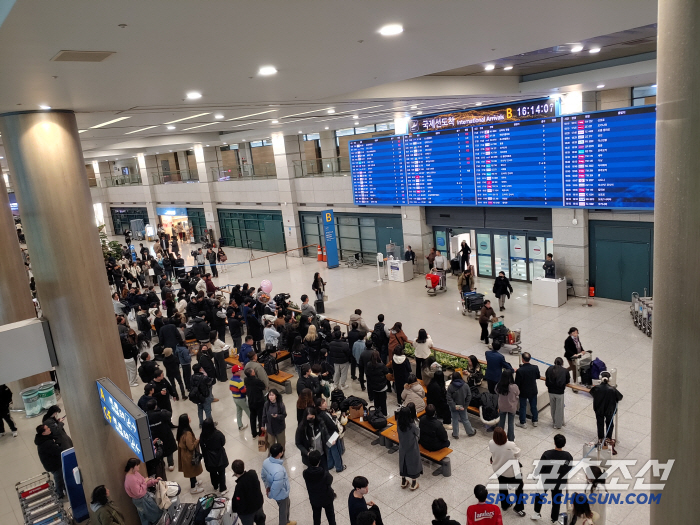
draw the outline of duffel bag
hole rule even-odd
[[[378,430],[384,429],[388,425],[387,418],[381,411],[377,409],[373,406],[368,408],[367,416],[367,420],[370,425],[374,428]]]

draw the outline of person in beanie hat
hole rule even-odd
[[[242,413],[245,412],[250,420],[250,411],[246,399],[246,390],[243,379],[240,375],[244,368],[239,365],[234,365],[232,368],[232,375],[229,381],[229,387],[236,407],[238,427],[240,431],[247,428],[247,424],[242,421]]]

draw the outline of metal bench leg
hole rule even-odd
[[[444,477],[450,477],[451,475],[451,462],[449,457],[447,457],[442,460],[441,465],[441,472]]]
[[[291,383],[288,379],[284,384],[285,390],[285,394],[292,394],[292,392],[293,392]]]
[[[378,444],[382,446],[386,447],[386,441],[387,441],[385,437],[381,435],[380,434],[378,440],[372,442],[372,445]]]

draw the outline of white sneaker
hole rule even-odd
[[[446,430],[452,430],[453,428],[454,427],[450,424],[445,424],[444,427]]]
[[[239,427],[239,430],[243,430],[247,428],[249,424],[245,423],[243,425]]]
[[[203,482],[199,480],[197,480],[196,485],[198,487],[202,486]]]
[[[5,432],[1,432],[0,435],[0,437],[3,437],[6,433]]]
[[[174,466],[168,466],[168,470],[172,472],[173,470],[174,472]]]
[[[201,487],[194,487],[196,488],[191,488],[190,491],[191,494],[196,494],[204,492],[204,489]]]
[[[537,427],[538,426],[538,422],[536,421],[532,423],[533,425],[533,427]]]
[[[540,520],[541,518],[541,514],[539,513],[533,513],[530,517],[531,520]]]
[[[18,432],[16,430],[12,432],[13,437],[17,437],[18,436]]]
[[[132,387],[136,387],[139,386],[138,383],[130,383],[131,388]]]

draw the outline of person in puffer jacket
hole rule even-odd
[[[408,377],[404,388],[401,395],[402,403],[405,407],[409,403],[414,403],[417,413],[420,413],[424,411],[426,407],[426,403],[424,398],[425,392],[421,384],[417,380],[416,375],[411,373]]]
[[[461,420],[464,427],[465,431],[469,437],[476,435],[476,430],[473,429],[469,421],[467,409],[471,400],[471,390],[469,386],[463,379],[460,373],[456,372],[452,374],[450,386],[447,391],[447,402],[450,409],[453,422],[453,427],[452,434],[455,439],[459,439],[459,424]]]
[[[392,370],[394,377],[394,383],[397,396],[397,402],[400,406],[403,400],[402,396],[402,392],[408,380],[409,375],[412,373],[411,365],[404,353],[403,347],[397,347],[392,357]]]

